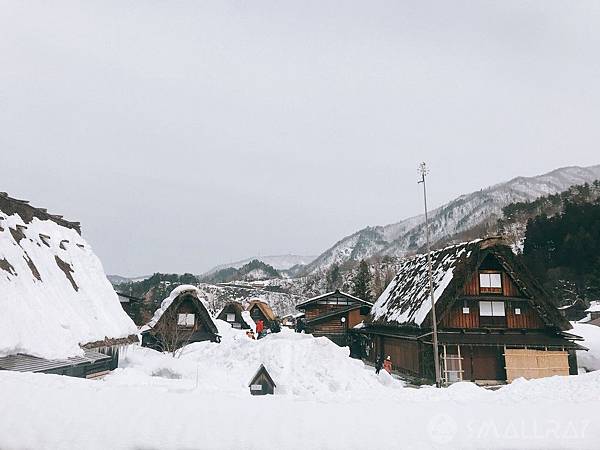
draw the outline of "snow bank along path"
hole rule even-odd
[[[596,448],[600,438],[600,428],[593,425],[600,412],[600,371],[572,377],[555,377],[531,381],[519,380],[494,392],[466,383],[458,383],[446,389],[406,388],[383,372],[378,378],[372,370],[347,357],[347,351],[328,341],[286,331],[253,342],[223,322],[217,321],[223,340],[222,344],[198,343],[188,346],[179,359],[142,348],[129,349],[122,367],[100,382],[44,374],[0,373],[0,449],[40,448],[67,449],[258,449],[271,448],[293,449],[440,448],[571,448],[575,449]],[[251,397],[247,384],[260,362],[264,362],[278,386],[277,396]],[[268,440],[255,438],[257,429],[266,430]]]

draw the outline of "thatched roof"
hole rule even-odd
[[[174,289],[167,298],[161,302],[161,307],[157,309],[152,319],[144,326],[140,330],[143,334],[157,327],[163,319],[164,321],[165,313],[173,308],[177,308],[185,299],[190,299],[196,308],[202,321],[211,333],[218,335],[218,330],[197,287],[190,285],[181,285]]]
[[[254,299],[256,300],[253,300],[248,304],[247,311],[249,311],[256,305],[262,312],[267,319],[271,321],[275,321],[276,320],[276,316],[270,307],[267,303],[258,299]]]
[[[507,245],[500,238],[488,238],[450,246],[431,253],[434,296],[438,321],[462,292],[462,288],[471,275],[476,272],[486,256],[492,254],[503,267],[522,293],[530,302],[547,325],[564,330],[571,328],[570,324],[560,314],[550,296],[532,276]],[[431,301],[429,295],[429,285],[427,255],[423,254],[404,260],[394,279],[373,305],[369,322],[378,325],[408,325],[418,327],[430,327]]]

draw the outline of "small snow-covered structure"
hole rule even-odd
[[[160,307],[155,313],[152,319],[144,326],[139,329],[142,335],[142,345],[156,350],[173,352],[185,345],[195,342],[209,341],[219,342],[220,338],[217,327],[211,316],[198,288],[191,285],[183,285],[174,289],[167,298],[163,300]]]
[[[33,207],[26,201],[9,197],[5,192],[0,194],[0,369],[47,372],[86,377],[90,377],[117,367],[119,348],[138,341],[137,328],[121,307],[117,296],[105,275],[101,264],[89,245],[82,237],[79,223],[67,221],[60,216],[50,214],[44,209]]]
[[[533,378],[556,374],[560,375],[577,374],[576,350],[586,350],[575,342],[579,338],[564,332],[572,327],[559,311],[551,297],[515,256],[510,247],[499,238],[488,238],[450,246],[431,253],[434,295],[438,332],[438,349],[441,359],[441,376],[447,382],[469,380],[487,384],[510,381],[518,377]],[[352,347],[353,354],[374,362],[380,356],[391,356],[395,369],[402,373],[425,379],[433,379],[433,350],[427,255],[418,255],[403,261],[396,276],[375,303],[363,327],[353,329],[352,333],[359,337],[357,345]]]
[[[369,302],[346,293],[337,290],[310,299],[296,306],[297,309],[304,312],[305,331],[316,336],[324,336],[341,346],[346,346],[349,344],[348,339],[348,330],[364,320],[369,313],[373,304]]]
[[[253,395],[263,395],[274,394],[274,390],[276,385],[272,378],[263,364],[261,364],[258,370],[251,380],[249,384],[250,392]]]
[[[241,303],[237,302],[228,302],[219,313],[216,318],[230,324],[233,328],[246,330],[251,329],[255,332],[255,324],[248,311],[245,311]]]

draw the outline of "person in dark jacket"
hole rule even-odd
[[[380,374],[379,373],[383,367],[383,359],[381,355],[377,357],[376,364],[375,363],[376,374]]]

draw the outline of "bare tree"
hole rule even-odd
[[[179,312],[174,308],[168,308],[153,329],[153,334],[157,340],[156,345],[163,352],[169,353],[174,357],[179,357],[183,347],[191,342],[191,337],[195,330],[195,318],[192,326],[179,323]]]

